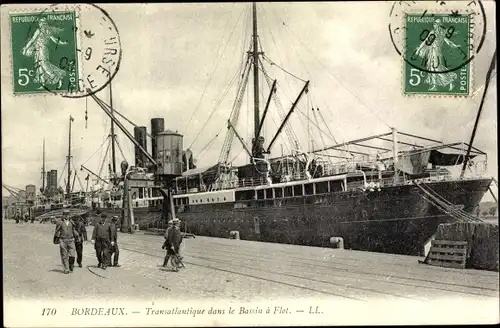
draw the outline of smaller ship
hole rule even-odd
[[[43,220],[48,217],[53,216],[59,217],[63,209],[77,209],[79,214],[87,212],[86,201],[86,194],[83,190],[83,184],[78,175],[72,157],[71,151],[72,123],[74,119],[70,114],[69,121],[69,129],[68,152],[62,174],[65,170],[67,174],[65,185],[65,190],[58,184],[60,177],[57,170],[46,171],[45,162],[45,139],[43,142],[43,148],[42,181],[42,185],[40,189],[40,193],[35,194],[36,189],[34,185],[27,185],[35,196],[31,204],[31,210],[32,214],[36,220]],[[81,190],[75,192],[75,185],[78,180]]]

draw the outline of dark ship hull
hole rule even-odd
[[[456,221],[423,198],[416,185],[398,185],[400,186],[383,187],[378,191],[344,191],[322,194],[274,199],[258,200],[205,204],[193,204],[176,206],[176,212],[181,219],[183,230],[197,235],[228,238],[231,231],[238,231],[241,239],[267,242],[330,247],[330,237],[343,237],[345,249],[411,255],[423,255],[424,246],[436,231],[439,224]],[[491,179],[466,180],[431,182],[425,184],[452,204],[459,205],[468,213],[475,213],[478,205],[491,183]],[[165,227],[165,220],[161,219],[162,211],[161,206],[134,208],[134,220],[141,230]],[[102,208],[98,210],[108,216],[122,216],[122,209],[110,208]]]
[[[418,194],[419,190],[414,184],[382,188],[378,191],[353,191],[277,199],[248,201],[246,208],[235,208],[235,203],[190,205],[178,208],[179,217],[184,221],[182,226],[188,232],[200,235],[227,238],[232,230],[238,231],[241,239],[314,246],[330,246],[330,237],[343,237],[345,249],[412,255],[422,255],[426,243],[436,231],[439,224],[456,221],[425,200]],[[463,205],[463,210],[470,213],[474,212],[483,196],[488,189],[491,179],[467,180],[435,182],[426,184],[444,198],[455,205]]]
[[[134,208],[134,222],[139,225],[139,229],[142,230],[155,227],[163,223],[162,216],[162,206],[158,204],[158,206]],[[98,215],[105,214],[109,218],[116,216],[123,219],[123,209],[119,208],[99,208],[92,212],[93,216],[97,217]]]

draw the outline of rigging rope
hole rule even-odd
[[[238,88],[237,97],[232,109],[230,117],[230,121],[233,128],[228,126],[228,132],[219,157],[219,163],[226,163],[230,152],[235,133],[234,129],[236,128],[243,99],[245,93],[249,78],[250,69],[251,67],[249,59],[247,62],[246,69]]]
[[[279,136],[280,140],[284,143],[281,145],[283,145],[288,149],[286,150],[291,151],[292,148],[293,150],[294,145],[292,143],[290,148],[285,141],[286,141],[281,133]],[[276,132],[279,127],[279,126],[276,121],[272,116],[269,116],[269,108],[268,111],[266,118],[272,117],[271,118],[275,126],[276,130]],[[264,99],[264,93],[263,95],[262,90],[260,90],[260,93]],[[263,130],[264,132],[264,129]],[[290,143],[290,140],[289,141]]]
[[[391,128],[391,126],[386,122],[371,109],[344,84],[338,77],[331,73],[328,67],[316,56],[314,52],[310,50],[304,42],[290,29],[286,23],[282,20],[282,25],[285,26],[288,31],[301,43],[304,48],[306,48],[323,67],[328,74],[332,77],[340,84],[360,103],[367,109],[384,124],[388,127]]]
[[[60,182],[63,174],[67,166],[67,162],[65,162],[64,166],[58,179],[58,182]]]
[[[290,122],[285,123],[285,132],[291,141],[292,145],[292,148],[296,148],[300,149],[301,146],[296,135],[291,127]],[[280,62],[281,66],[284,66],[281,57],[279,49],[275,40],[274,34],[272,30],[268,21],[266,11],[262,7],[263,16],[271,36],[278,58]],[[281,120],[283,121],[286,115],[285,116],[284,110],[276,95],[273,95],[273,99],[278,108],[279,115]],[[261,63],[262,70],[270,88],[271,84],[270,78],[266,72],[263,64]],[[292,89],[289,80],[285,74],[285,80],[287,83],[290,90]],[[282,89],[280,84],[277,84],[286,96],[286,92]],[[299,121],[303,128],[305,128],[301,120]]]
[[[327,146],[324,140],[323,135],[320,130],[319,134],[323,147],[324,148],[328,147]],[[317,125],[319,126],[319,122],[315,110],[314,112],[314,108],[312,108],[313,114],[314,117]],[[327,157],[330,164],[332,164],[332,161],[330,157]],[[319,113],[319,108],[317,110]]]
[[[305,83],[307,81],[301,78],[286,70],[282,67],[273,61],[268,57],[264,54],[263,55],[263,59],[267,61],[271,66],[275,66],[282,70],[282,71],[299,80]]]
[[[199,107],[205,94],[212,79],[220,63],[224,53],[236,29],[241,18],[242,13],[244,12],[245,8],[243,8],[238,18],[233,30],[230,35],[222,52],[220,52],[220,55],[214,68],[209,79],[201,96],[194,110],[191,115],[190,119],[189,119],[185,130],[187,131],[192,120],[195,114],[199,109]],[[228,19],[225,29],[223,34],[225,34],[226,30],[229,25],[230,19]],[[222,39],[221,38],[221,42],[219,48],[219,52],[222,45]]]
[[[201,134],[203,130],[207,125],[208,122],[212,117],[216,111],[219,107],[225,97],[228,93],[232,86],[235,82],[240,74],[238,70],[233,77],[230,83],[226,89],[223,93],[219,100],[215,105],[206,121],[204,122],[203,126],[195,137],[194,139],[188,148],[188,149],[192,149],[192,147],[198,138]]]
[[[466,212],[461,209],[454,209],[455,205],[450,202],[444,198],[436,192],[429,186],[426,186],[427,192],[434,197],[439,201],[444,204],[444,206],[450,207],[451,209],[460,215],[469,219],[469,220],[476,221],[481,221],[481,220],[471,214]],[[420,184],[421,187],[426,184]]]
[[[130,120],[122,114],[119,112],[113,107],[113,114],[116,114],[122,118],[130,124],[135,127],[139,127],[139,126]],[[154,137],[146,131],[145,130],[146,135],[152,139],[155,139],[155,137]],[[106,103],[105,102],[101,100],[106,106],[109,109],[111,109],[111,106]]]
[[[75,164],[74,163],[73,161],[73,165],[75,172],[75,176],[77,177],[79,184],[81,188],[81,190],[85,189],[83,187],[83,185],[78,174],[77,173],[78,171]]]
[[[104,164],[108,156],[109,151],[111,144],[111,142],[108,142],[108,145],[105,152],[103,159],[99,168],[98,176],[100,177],[102,175],[102,171],[104,168]]]
[[[321,129],[322,128],[314,123],[316,122],[312,122],[308,115],[303,113],[303,112],[300,108],[296,108],[298,113],[299,113],[306,118],[306,120],[315,126],[318,130],[319,131],[329,137],[329,136],[325,131]]]
[[[285,132],[289,140],[292,149],[296,148],[300,148],[300,144],[297,137],[292,129],[289,121],[287,121],[284,126]],[[274,102],[276,106],[278,111],[278,115],[281,121],[285,120],[286,115],[282,105],[280,101],[275,92],[272,96]],[[272,85],[271,77],[267,73],[264,67],[261,62],[260,66],[269,88],[270,89]],[[279,85],[277,82],[277,91]],[[303,125],[301,120],[300,123]]]
[[[338,143],[334,136],[323,115],[321,111],[320,111],[318,107],[317,110],[322,120],[328,131],[330,135],[330,138],[336,143],[334,144],[338,144]]]
[[[110,139],[110,135],[108,135],[103,142],[99,148],[91,155],[87,161],[82,164],[83,165],[84,165],[99,151],[104,145],[108,139],[109,137]]]
[[[225,126],[223,126],[221,130],[199,151],[198,155],[198,159],[204,151],[210,149],[211,146],[216,139],[225,128]]]
[[[115,141],[118,147],[124,161],[126,161],[126,159],[122,149],[118,141],[118,139],[115,139]]]
[[[432,190],[429,186],[423,187],[424,183],[420,183],[416,182],[415,185],[431,199],[429,199],[422,195],[421,196],[433,205],[437,207],[437,208],[461,222],[483,222],[478,218],[477,218],[462,210],[456,209],[454,207],[455,205],[448,201],[443,198]]]
[[[317,108],[317,110],[321,118],[329,133],[331,138],[335,143],[337,145],[339,144],[335,138],[323,115],[319,108]],[[344,145],[344,148],[340,149],[347,154],[345,155],[351,155],[349,156],[353,157],[355,156],[346,148],[348,147]]]

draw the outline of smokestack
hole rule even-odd
[[[134,127],[134,137],[136,141],[140,144],[143,149],[147,151],[147,138],[146,140],[147,132],[147,128],[143,126],[139,127]],[[139,147],[135,146],[135,166],[138,167],[145,167],[147,163],[146,162],[147,160],[145,154],[143,154]]]
[[[156,138],[159,133],[164,132],[164,119],[162,118],[155,118],[151,119],[151,134],[153,138],[152,141],[152,152],[151,152],[153,159],[157,160],[157,142],[155,138]]]

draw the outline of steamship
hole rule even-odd
[[[183,136],[173,131],[164,131],[163,119],[152,120],[152,158],[156,165],[148,167],[146,157],[145,128],[136,128],[135,139],[142,149],[136,147],[136,167],[140,167],[132,178],[145,183],[131,189],[135,223],[144,229],[156,224],[163,224],[172,214],[181,218],[183,231],[199,235],[228,238],[232,231],[238,231],[241,239],[314,246],[330,246],[335,237],[342,238],[346,249],[413,255],[423,255],[425,243],[431,239],[439,224],[460,221],[477,221],[475,214],[483,195],[489,190],[492,178],[482,178],[486,153],[464,142],[447,143],[393,129],[381,134],[338,143],[318,108],[311,105],[314,118],[309,121],[318,128],[323,148],[302,150],[290,124],[290,117],[299,111],[307,96],[310,107],[312,88],[307,80],[286,113],[278,97],[277,80],[273,80],[264,63],[276,64],[265,55],[258,34],[256,4],[252,4],[251,38],[247,54],[243,59],[235,99],[227,125],[227,133],[218,162],[209,167],[194,167],[191,151],[183,151]],[[250,144],[245,141],[238,127],[240,113],[249,80],[253,80],[253,131]],[[272,104],[278,112],[282,122],[268,143],[262,134],[263,126]],[[111,200],[98,203],[99,210],[110,215],[122,215],[122,203],[120,192]],[[160,175],[175,176],[172,185],[172,201],[165,201],[158,189]],[[250,162],[243,165],[235,165],[229,158],[235,136]],[[290,140],[290,154],[272,157],[271,152],[278,138],[284,135]],[[261,92],[266,98],[265,106],[261,106],[259,96]],[[264,81],[268,91],[262,92],[259,81]],[[459,178],[453,174],[458,169],[462,169]],[[325,138],[333,141],[333,145],[326,145]],[[323,128],[318,117],[323,119]]]

